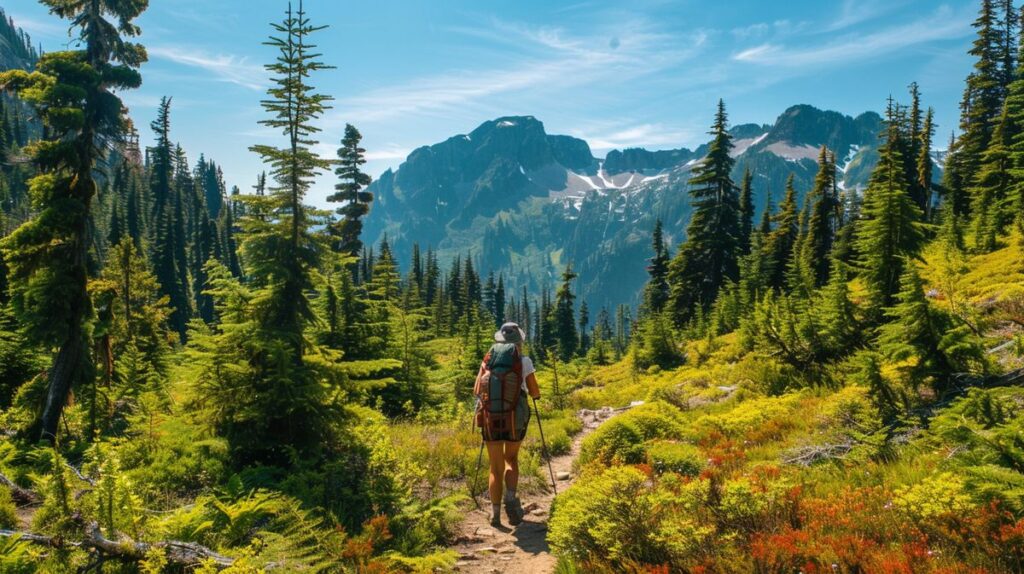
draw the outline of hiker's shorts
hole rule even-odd
[[[481,429],[484,441],[490,442],[494,441],[517,442],[521,442],[525,438],[530,421],[531,413],[527,405],[524,413],[517,417],[516,432],[514,433],[510,431],[491,433],[489,437],[485,429]]]

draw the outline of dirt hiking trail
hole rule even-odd
[[[514,573],[519,574],[547,574],[553,572],[557,561],[547,543],[547,524],[554,495],[550,492],[520,496],[526,512],[523,522],[515,528],[507,525],[507,516],[502,508],[502,526],[498,528],[490,527],[490,503],[484,486],[478,499],[482,508],[469,511],[460,527],[453,549],[460,555],[454,570],[461,573],[484,574]],[[575,479],[573,464],[579,454],[583,439],[609,419],[625,410],[606,407],[599,410],[582,410],[576,415],[583,421],[583,430],[574,437],[570,454],[553,458],[551,462],[559,492],[566,490]],[[547,478],[547,468],[542,468]]]

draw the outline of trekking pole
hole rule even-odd
[[[552,484],[554,494],[557,495],[557,489],[555,481],[555,477],[552,469],[550,453],[548,452],[541,422],[541,418],[536,398],[533,398],[534,407],[537,417],[538,426],[542,443],[542,452],[546,459]]]
[[[482,439],[481,441],[476,468],[470,482],[470,493],[476,507],[479,511],[481,508],[476,491],[476,485],[478,481],[479,472],[482,465],[482,459],[484,447],[484,442]]]
[[[476,491],[476,484],[477,486],[479,472],[482,465],[482,458],[484,447],[484,441],[481,440],[476,469],[469,482],[470,493],[475,505],[478,510],[481,508]],[[476,403],[473,413],[473,418],[471,418],[471,431],[475,426],[475,414],[480,405],[480,398],[477,396]]]

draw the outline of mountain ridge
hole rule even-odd
[[[506,283],[536,292],[552,287],[561,267],[572,262],[579,276],[578,292],[592,309],[639,301],[654,220],[663,219],[666,237],[673,247],[683,240],[691,209],[687,192],[690,171],[706,153],[707,146],[652,151],[640,147],[609,151],[603,159],[595,156],[586,140],[566,135],[548,134],[542,122],[533,116],[505,116],[484,122],[472,131],[414,150],[396,170],[388,170],[369,187],[377,199],[365,223],[366,240],[378,242],[386,236],[403,266],[408,260],[413,242],[436,249],[440,260],[471,256],[479,270],[505,274]],[[820,147],[825,144],[837,154],[839,187],[854,194],[865,185],[877,158],[877,138],[882,129],[882,118],[872,110],[853,116],[801,104],[789,107],[771,124],[738,124],[729,129],[734,138],[735,180],[738,184],[746,166],[756,175],[753,186],[756,209],[781,201],[786,179],[792,174],[800,197],[812,186]]]

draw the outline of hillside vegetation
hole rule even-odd
[[[994,253],[963,258],[955,293],[941,288],[947,264],[937,253],[920,267],[937,308],[949,308],[957,298],[972,317],[985,327],[985,370],[1007,376],[965,376],[941,394],[908,378],[921,356],[892,360],[865,350],[806,372],[787,364],[778,353],[766,352],[738,332],[687,343],[688,365],[672,369],[637,369],[634,358],[590,370],[573,384],[572,401],[580,406],[623,405],[640,399],[646,403],[614,419],[585,439],[580,464],[581,479],[557,501],[549,539],[562,557],[562,572],[578,572],[670,569],[695,572],[1017,572],[1024,566],[1023,452],[1018,441],[1024,422],[1024,399],[1020,328],[1014,309],[1020,304],[1024,251],[1017,235]]]
[[[147,8],[146,0],[41,0],[56,18],[68,20],[74,43],[39,56],[13,27],[0,35],[19,44],[20,64],[0,73],[0,561],[3,573],[312,572],[445,572],[460,569],[460,528],[486,483],[472,385],[496,328],[510,320],[522,325],[541,385],[539,413],[547,441],[530,431],[521,458],[525,499],[547,490],[545,456],[577,457],[573,486],[553,499],[546,538],[562,572],[688,572],[999,573],[1024,571],[1024,65],[1020,19],[1011,0],[981,0],[959,133],[945,154],[935,154],[933,115],[915,83],[904,104],[890,98],[883,113],[850,118],[793,107],[775,141],[762,125],[731,128],[724,100],[714,109],[710,141],[697,152],[617,155],[619,179],[690,157],[650,184],[679,186],[669,200],[686,218],[621,220],[633,265],[647,259],[646,275],[589,265],[585,281],[551,210],[578,209],[582,221],[627,191],[550,197],[551,188],[500,184],[540,176],[549,159],[582,172],[596,169],[586,145],[530,126],[526,164],[489,161],[473,166],[474,182],[445,180],[402,212],[395,180],[372,185],[361,134],[354,124],[328,135],[317,128],[332,99],[315,88],[330,59],[313,48],[321,28],[298,1],[272,27],[262,125],[277,136],[248,149],[266,165],[250,194],[227,185],[215,161],[202,154],[194,163],[175,139],[172,97],[163,98],[148,129],[155,142],[145,150],[121,98],[140,86],[147,54],[135,23]],[[489,262],[492,253],[443,253],[442,241],[469,238],[474,220],[430,228],[441,235],[369,238],[373,210],[393,210],[414,229],[437,200],[499,208],[496,225],[545,227],[545,244],[523,241],[501,253],[515,265],[559,268],[542,287]],[[582,282],[644,286],[598,308],[579,295]],[[333,173],[332,211],[306,205],[314,182]],[[813,147],[793,145],[820,117],[842,126]],[[599,427],[583,430],[577,409],[625,407]],[[471,136],[494,143],[515,133],[505,117]],[[753,182],[760,175],[786,179],[783,195],[770,202]],[[432,154],[466,142],[413,153],[429,180]],[[339,141],[335,158],[315,153],[328,137]],[[875,130],[882,132],[870,151],[851,149]],[[582,231],[576,241],[599,243]]]

